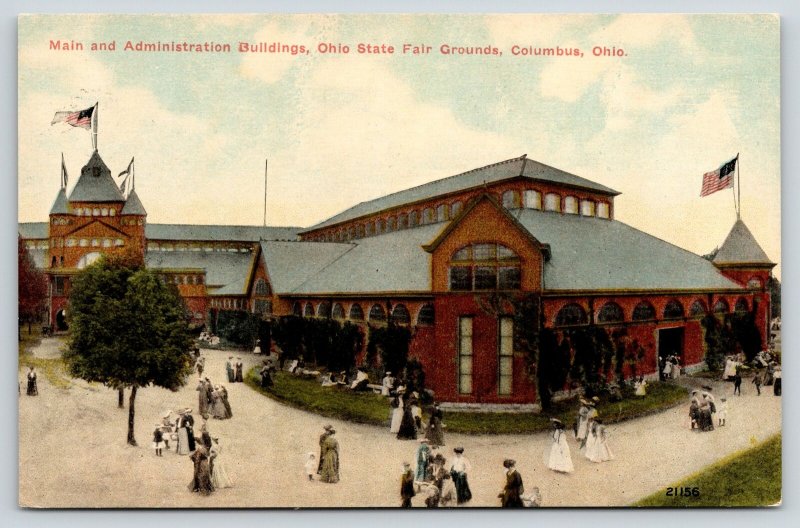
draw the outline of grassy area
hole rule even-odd
[[[23,330],[19,344],[18,371],[27,371],[28,366],[33,366],[39,374],[45,376],[49,383],[55,387],[60,388],[69,388],[71,384],[70,379],[66,372],[64,363],[61,358],[37,358],[32,355],[31,350],[41,343],[41,332],[40,328],[34,327],[30,336],[27,332],[27,328]]]
[[[700,496],[667,496],[668,487],[634,504],[641,507],[746,507],[775,505],[781,501],[782,472],[781,467],[781,436],[780,434],[753,448],[742,451],[726,458],[670,487],[697,489]]]
[[[387,398],[371,393],[353,393],[349,391],[322,386],[314,380],[303,379],[284,372],[277,372],[274,377],[275,385],[269,390],[260,389],[259,378],[254,369],[248,372],[246,382],[257,391],[286,404],[325,416],[360,423],[387,426],[389,421],[390,407]],[[471,434],[516,434],[537,432],[550,429],[549,416],[556,416],[569,426],[575,420],[578,404],[573,400],[556,403],[550,414],[514,413],[447,412],[444,421],[449,432]],[[668,383],[654,383],[648,386],[648,396],[616,402],[601,401],[598,407],[599,414],[609,424],[659,411],[685,401],[687,389]]]

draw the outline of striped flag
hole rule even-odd
[[[75,112],[65,111],[56,112],[52,121],[51,125],[62,122],[65,122],[74,127],[79,127],[87,129],[92,129],[92,118],[96,105],[89,108]]]
[[[708,172],[703,175],[701,192],[700,197],[709,195],[720,190],[733,187],[733,178],[738,158],[738,156],[722,165],[714,171]]]

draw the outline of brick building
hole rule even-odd
[[[556,331],[594,325],[611,330],[622,329],[644,351],[636,372],[650,374],[657,372],[657,357],[675,353],[687,367],[701,364],[704,351],[700,319],[708,313],[754,312],[763,337],[768,335],[770,301],[767,286],[773,265],[740,219],[736,223],[712,262],[615,220],[613,203],[619,193],[605,186],[521,156],[359,204],[308,229],[293,228],[148,224],[144,208],[134,192],[123,198],[97,152],[87,164],[69,198],[61,188],[47,224],[20,224],[20,232],[51,279],[50,321],[61,324],[71,276],[102,252],[113,252],[132,243],[143,249],[146,264],[177,284],[192,317],[200,324],[220,310],[247,310],[268,317],[290,314],[346,320],[366,326],[383,325],[389,320],[412,327],[411,354],[425,366],[427,383],[443,402],[531,404],[537,394],[523,355],[515,349],[513,299],[530,298],[537,301],[543,325]]]

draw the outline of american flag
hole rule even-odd
[[[51,125],[62,122],[65,122],[75,127],[80,127],[88,129],[92,129],[92,118],[96,105],[89,108],[75,112],[65,111],[56,112],[51,124]]]
[[[709,195],[720,190],[733,187],[733,178],[738,156],[722,165],[714,171],[708,172],[703,175],[701,192],[700,197]]]

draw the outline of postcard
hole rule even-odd
[[[441,15],[74,15],[21,15],[18,20],[19,506],[26,508],[485,508],[774,506],[781,503],[780,17],[773,15],[589,14]]]

